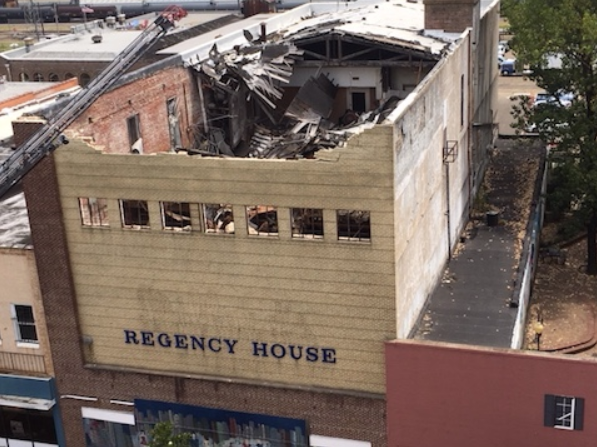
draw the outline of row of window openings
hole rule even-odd
[[[19,344],[37,345],[39,341],[32,306],[28,305],[23,305],[11,304],[11,318],[13,322],[15,334],[15,341]]]
[[[340,240],[370,241],[370,211],[348,210],[337,210],[337,235]],[[291,208],[290,213],[293,238],[323,239],[324,235],[323,209],[305,208]],[[233,207],[229,204],[203,204],[198,206],[202,211],[203,231],[207,233],[226,234],[235,234]],[[245,207],[248,235],[278,236],[278,210],[275,206],[256,205]],[[176,231],[192,231],[191,212],[192,204],[183,202],[160,202],[162,229]],[[120,222],[123,228],[134,229],[150,229],[148,201],[134,200],[119,200]],[[95,198],[78,198],[82,225],[98,227],[109,226],[109,221],[107,199]]]
[[[20,73],[20,81],[23,82],[31,81],[38,82],[44,82],[45,80],[44,75],[40,73],[33,73],[31,80],[28,74],[23,72],[24,73]],[[79,77],[79,81],[80,85],[84,86],[90,82],[91,76],[86,73],[82,73]],[[48,82],[56,82],[60,81],[60,75],[53,73],[48,74]],[[73,73],[68,73],[64,75],[64,80],[78,77],[72,74]]]

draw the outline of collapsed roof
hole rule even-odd
[[[443,56],[455,39],[456,35],[428,34],[422,29],[423,11],[420,4],[384,2],[352,9],[302,17],[292,24],[265,32],[269,23],[261,24],[259,35],[254,30],[243,29],[241,43],[229,38],[219,48],[217,40],[204,58],[199,51],[187,59],[187,63],[199,74],[205,113],[200,139],[189,153],[266,158],[304,158],[323,148],[336,147],[364,126],[381,123],[402,99],[385,90],[377,108],[359,113],[349,110],[336,121],[329,120],[340,85],[321,70],[331,67],[345,67],[414,68],[428,72]],[[310,68],[313,74],[291,98],[285,99],[285,90],[297,67]]]

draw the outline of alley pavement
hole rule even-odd
[[[415,330],[414,338],[419,339],[494,347],[510,347],[518,308],[510,306],[513,295],[516,275],[519,265],[521,247],[532,203],[541,156],[541,145],[537,141],[516,139],[500,139],[492,153],[486,173],[482,190],[486,191],[481,210],[473,210],[472,217],[452,255],[440,283],[431,296]]]

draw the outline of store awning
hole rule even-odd
[[[26,397],[21,396],[9,395],[0,395],[0,406],[4,406],[11,407],[29,409],[44,410],[46,411],[51,409],[56,403],[54,399],[50,400],[46,399]]]

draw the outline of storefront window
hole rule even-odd
[[[83,421],[85,433],[86,447],[135,447],[134,439],[136,438],[136,431],[134,426],[122,423],[84,418]]]
[[[53,417],[51,411],[46,411],[4,407],[0,407],[0,438],[11,440],[32,441],[32,445],[38,443],[57,445],[57,440]]]

